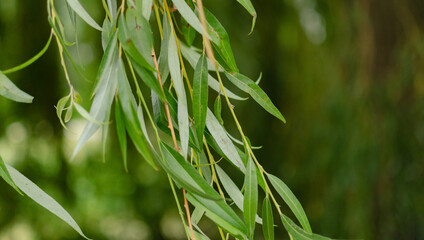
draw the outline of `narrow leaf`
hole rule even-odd
[[[135,146],[138,151],[151,166],[155,169],[158,169],[154,161],[150,152],[148,143],[140,125],[140,121],[138,117],[137,110],[137,105],[126,75],[124,66],[122,60],[119,60],[118,75],[117,73],[118,81],[119,101],[121,105],[124,116],[125,114],[125,119],[127,131],[131,139]]]
[[[204,53],[198,62],[195,70],[193,80],[193,115],[195,123],[196,130],[198,142],[199,146],[202,146],[203,136],[204,131],[206,122],[206,117],[208,105],[208,77],[206,56]]]
[[[175,89],[178,96],[178,124],[180,135],[180,139],[182,151],[184,158],[187,157],[189,137],[189,122],[187,102],[183,79],[182,78],[176,40],[172,32],[169,38],[168,61],[170,72]]]
[[[252,80],[245,76],[239,73],[235,73],[231,74],[226,73],[226,75],[231,82],[239,88],[250,95],[253,99],[267,111],[285,123],[286,121],[282,114],[280,112],[271,101],[264,91]]]
[[[297,240],[331,240],[331,239],[320,235],[308,232],[298,226],[289,218],[283,214],[282,213],[281,218],[281,219],[285,228],[292,237]]]
[[[17,87],[0,71],[0,95],[7,98],[17,102],[27,103],[31,103],[33,99],[33,97],[24,92]]]
[[[209,26],[208,30],[215,47],[215,49],[219,55],[224,61],[226,63],[222,65],[225,69],[225,65],[226,64],[229,68],[228,70],[231,72],[238,72],[238,70],[234,57],[231,47],[229,37],[225,29],[215,16],[206,9],[205,9],[205,16]],[[217,60],[219,61],[218,55]]]
[[[244,173],[246,172],[246,169],[234,145],[227,135],[224,128],[222,127],[212,112],[208,109],[207,114],[206,125],[209,131],[222,151],[228,159]]]
[[[277,191],[280,196],[282,197],[286,204],[287,204],[303,227],[307,232],[312,233],[312,231],[308,220],[303,208],[298,200],[293,193],[284,182],[274,175],[268,174],[268,178],[273,186]]]
[[[122,14],[119,19],[119,26],[118,30],[119,34],[119,39],[125,52],[139,65],[151,71],[154,71],[153,62],[151,58],[151,50],[153,46],[153,41],[151,31],[149,25],[143,17],[135,18],[135,9],[130,9],[127,11],[127,15],[126,19]]]
[[[14,168],[10,166],[6,165],[11,177],[18,187],[23,192],[37,203],[54,214],[58,217],[64,221],[80,234],[84,238],[88,239],[84,234],[78,225],[65,209],[52,198],[32,182]]]
[[[61,98],[58,102],[56,106],[56,112],[58,119],[59,117],[60,122],[65,129],[66,129],[66,127],[64,121],[62,119],[62,113],[67,102],[69,101],[70,95],[68,95],[66,96]]]
[[[67,0],[68,4],[85,22],[94,28],[100,31],[102,31],[102,29],[93,19],[87,12],[79,2],[78,0]]]
[[[118,55],[117,38],[115,33],[110,42],[109,40],[109,45],[106,50],[105,54],[104,59],[107,59],[105,63],[104,69],[100,76],[100,79],[95,89],[95,94],[90,110],[90,116],[98,122],[108,122],[109,120],[110,109],[112,104],[114,95],[116,91],[117,86],[118,68]],[[91,121],[88,121],[84,129],[76,146],[72,157],[74,157],[81,148],[92,135],[98,130],[101,125]]]
[[[224,123],[224,121],[223,121],[221,113],[222,113],[222,108],[221,95],[219,94],[216,99],[214,103],[214,113],[220,124],[223,125]],[[230,135],[229,135],[230,137],[232,136]]]
[[[231,235],[240,239],[246,239],[247,233],[246,226],[232,209],[223,201],[216,201],[205,198],[189,193],[185,195],[189,201],[197,208],[199,208],[205,211],[205,215],[213,221],[219,226],[231,234]]]
[[[185,44],[180,44],[181,48],[181,51],[184,57],[189,63],[194,69],[200,57],[200,53],[199,55],[195,50],[184,45]],[[220,83],[214,78],[209,74],[208,75],[208,85],[214,90],[219,93],[221,92],[220,85]],[[240,97],[232,92],[228,89],[224,87],[228,97],[232,99],[239,100],[245,100],[248,98],[244,98]],[[211,70],[215,71],[213,66],[212,65],[208,63],[208,68],[211,72]]]
[[[164,169],[174,180],[177,184],[185,188],[189,192],[191,192],[204,198],[212,199],[214,201],[222,201],[222,199],[218,193],[212,188],[193,166],[184,159],[181,154],[169,146],[162,143],[160,147],[162,152],[164,156],[165,162],[161,162]]]
[[[274,240],[274,222],[272,210],[272,207],[268,196],[264,199],[262,207],[263,231],[263,232],[265,240]]]
[[[202,35],[203,33],[203,28],[200,22],[200,21],[196,15],[189,6],[184,0],[172,0],[172,1],[181,15],[197,32]]]
[[[247,166],[244,184],[245,190],[244,196],[243,207],[244,218],[247,226],[250,239],[253,239],[255,226],[255,218],[257,210],[258,200],[258,186],[256,172],[256,168],[255,164],[249,156],[249,160]]]
[[[19,193],[22,195],[24,194],[20,191],[20,190],[16,185],[11,176],[1,156],[0,157],[0,175],[6,182],[7,183],[11,186]]]
[[[252,33],[255,25],[255,24],[257,16],[256,10],[254,8],[250,0],[237,0],[237,2],[238,2],[251,14],[253,18],[252,23],[251,31]]]
[[[127,161],[127,141],[125,127],[125,122],[122,110],[120,106],[119,100],[117,100],[115,104],[115,113],[116,127],[117,133],[122,155],[123,163],[125,171],[128,172]]]

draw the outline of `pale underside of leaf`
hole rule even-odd
[[[312,232],[308,219],[304,210],[300,203],[293,193],[284,182],[275,176],[268,173],[268,177],[272,185],[283,199],[295,215],[303,227],[307,232],[312,233]]]
[[[246,169],[234,145],[227,135],[224,128],[222,127],[212,112],[208,108],[206,122],[206,126],[218,145],[229,160],[236,166],[244,173],[246,172]]]
[[[33,99],[33,97],[24,92],[14,85],[0,70],[0,95],[7,98],[17,102],[27,103],[31,103]]]
[[[168,62],[172,79],[176,92],[178,96],[178,124],[180,136],[181,147],[184,158],[186,158],[188,153],[189,133],[189,125],[187,101],[184,85],[183,79],[182,78],[178,53],[175,36],[171,33],[169,39],[168,58]]]
[[[71,8],[88,24],[94,28],[100,31],[102,31],[102,29],[93,19],[83,7],[79,2],[78,0],[67,0],[68,3]]]
[[[88,239],[84,234],[81,229],[75,221],[63,207],[59,204],[51,197],[42,190],[18,171],[12,167],[8,165],[6,165],[11,177],[18,187],[23,192],[37,203],[57,216],[68,224],[84,238]]]

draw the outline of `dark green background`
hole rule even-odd
[[[240,71],[255,79],[263,72],[262,87],[287,119],[285,125],[267,113],[252,101],[234,102],[236,111],[253,145],[262,145],[263,149],[255,151],[261,162],[268,171],[281,177],[291,188],[303,205],[315,232],[334,238],[365,239],[424,239],[424,30],[424,2],[420,0],[368,0],[346,1],[291,0],[253,1],[258,13],[258,19],[255,31],[249,37],[251,18],[235,0],[203,1],[227,29]],[[37,62],[24,70],[9,76],[19,87],[35,97],[33,104],[18,104],[0,97],[0,153],[6,162],[14,166],[56,199],[69,211],[89,237],[96,239],[184,239],[174,200],[164,172],[154,172],[130,147],[129,174],[124,173],[114,130],[110,134],[106,163],[102,163],[100,143],[92,141],[72,163],[69,159],[76,133],[65,133],[55,114],[54,104],[68,92],[55,41],[47,53]],[[37,53],[48,39],[49,31],[45,1],[25,0],[1,0],[0,5],[0,69],[4,70],[20,63]],[[0,240],[59,239],[80,239],[74,231],[51,214],[28,199],[20,196],[4,182],[0,182]],[[80,59],[85,74],[93,80],[101,57],[100,34],[80,21],[77,26],[80,43],[80,57],[74,47],[70,47],[76,59]],[[91,84],[71,72],[73,83],[83,96],[83,105],[88,108]],[[99,1],[80,0],[99,23],[104,16]],[[280,224],[276,231],[277,239],[289,239]],[[224,114],[225,125],[236,130],[228,114]],[[217,229],[206,223],[206,231],[213,234]],[[64,0],[56,0],[60,6]]]

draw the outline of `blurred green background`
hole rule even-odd
[[[235,102],[235,109],[253,145],[264,145],[257,153],[266,170],[283,178],[302,203],[315,232],[334,238],[365,239],[424,239],[424,0],[369,0],[345,1],[294,0],[252,1],[258,13],[258,19],[255,31],[249,36],[251,18],[235,0],[203,1],[227,29],[240,70],[253,79],[264,73],[261,85],[287,119],[285,126],[252,102]],[[0,153],[5,161],[19,170],[50,194],[69,211],[89,237],[96,239],[185,239],[173,197],[164,172],[153,172],[131,148],[128,175],[124,172],[114,130],[110,133],[106,162],[102,162],[99,138],[94,138],[72,162],[69,157],[84,123],[76,117],[69,124],[70,131],[64,131],[55,114],[54,106],[68,91],[58,56],[57,47],[54,42],[45,56],[25,70],[8,75],[19,87],[35,97],[33,104],[18,104],[0,97]],[[45,1],[25,0],[0,0],[0,70],[12,67],[35,55],[47,41],[49,34]],[[54,216],[27,198],[22,197],[4,182],[0,180],[0,240],[26,240],[81,239],[73,230]],[[84,68],[84,73],[93,80],[101,57],[100,34],[78,20],[79,57],[74,46],[70,50]],[[87,95],[93,85],[72,73],[72,81],[83,97],[83,103],[88,109],[89,99]],[[99,23],[103,17],[101,1],[80,0]],[[280,224],[276,231],[277,239],[289,239]],[[232,126],[230,115],[224,115],[226,126]],[[58,7],[65,0],[56,0]],[[212,226],[207,232],[216,232]]]

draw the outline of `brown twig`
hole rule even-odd
[[[179,152],[180,150],[178,146],[175,133],[170,114],[168,103],[166,100],[164,104],[168,122],[168,128],[170,129],[175,149]],[[187,218],[189,227],[191,234],[192,239],[195,240],[194,232],[191,221],[191,217],[188,202],[186,196],[186,190],[183,188],[184,205],[186,210]],[[163,93],[164,93],[162,82],[156,56],[154,49],[153,47],[152,50],[152,54],[151,52],[154,61],[155,69],[156,67],[157,77]]]

